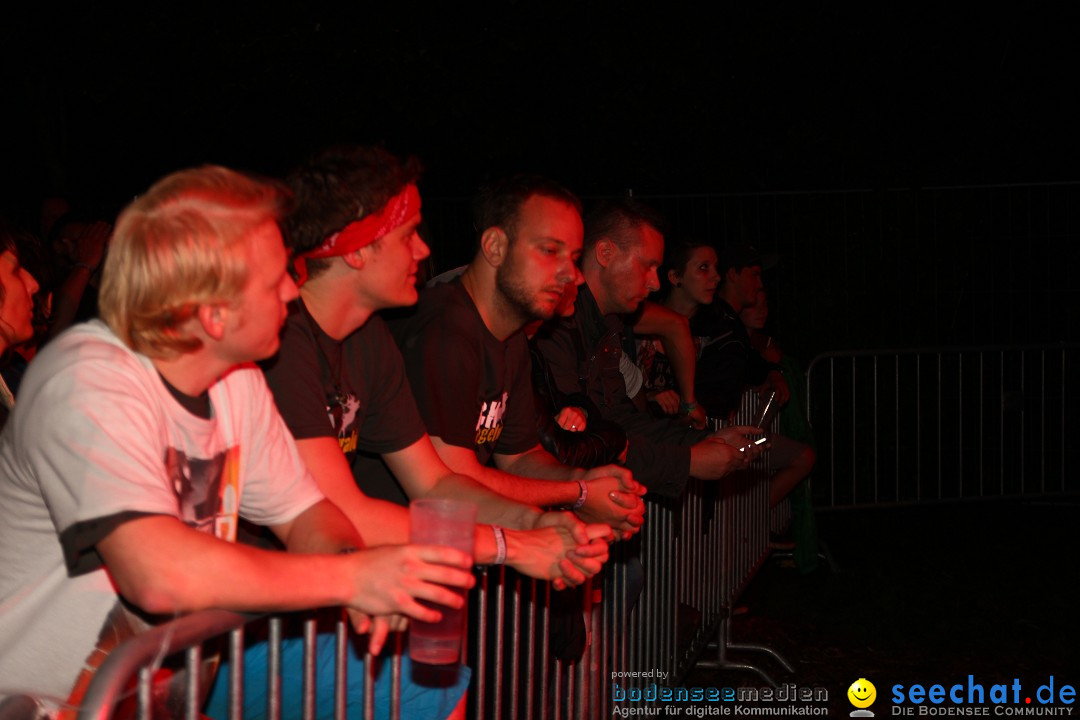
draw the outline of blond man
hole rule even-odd
[[[344,605],[359,630],[373,628],[372,645],[377,652],[388,628],[401,626],[403,615],[430,620],[438,615],[417,602],[422,599],[457,607],[462,599],[441,585],[470,586],[469,557],[446,549],[403,545],[364,551],[355,527],[320,492],[304,466],[257,370],[247,363],[275,353],[287,302],[296,297],[277,221],[289,197],[280,187],[221,168],[208,167],[176,173],[159,182],[120,215],[104,271],[100,302],[103,320],[74,327],[49,345],[33,362],[21,387],[20,402],[0,439],[0,695],[29,692],[50,710],[75,710],[94,671],[117,643],[159,618],[208,608],[273,611]],[[233,542],[239,517],[270,528],[290,552],[265,551]]]

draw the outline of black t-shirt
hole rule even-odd
[[[335,436],[350,462],[358,452],[380,454],[404,449],[419,440],[426,432],[403,370],[403,360],[383,320],[375,315],[363,326],[339,342],[328,336],[312,319],[301,301],[292,302],[277,356],[263,363],[263,371],[281,414],[296,440]]]
[[[487,464],[494,453],[514,455],[537,446],[530,362],[526,339],[519,331],[503,342],[495,338],[487,328],[469,295],[458,280],[422,291],[416,311],[391,322],[391,330],[404,356],[409,381],[416,391],[417,405],[430,434],[448,444],[473,450],[481,464]]]

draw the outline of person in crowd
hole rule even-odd
[[[100,305],[103,320],[78,325],[45,347],[29,368],[14,412],[0,437],[0,695],[29,692],[52,712],[77,710],[92,675],[116,645],[159,619],[213,607],[243,611],[283,611],[341,605],[349,609],[356,630],[371,633],[370,648],[378,653],[388,630],[403,627],[405,616],[433,622],[440,614],[419,601],[460,608],[464,599],[453,589],[471,587],[470,556],[448,548],[402,545],[366,549],[356,528],[321,492],[302,461],[254,361],[273,355],[296,286],[286,271],[286,253],[277,223],[289,197],[282,187],[216,166],[177,172],[158,182],[122,212],[103,274]],[[233,542],[240,517],[271,529],[289,552],[268,551]]]
[[[665,251],[665,261],[658,274],[661,288],[659,292],[662,305],[684,319],[689,333],[689,321],[696,313],[699,306],[712,304],[719,279],[716,269],[716,253],[709,245],[685,240],[669,245]],[[678,398],[675,371],[678,361],[669,357],[667,339],[651,335],[637,339],[636,360],[642,374],[645,393],[654,411],[664,415],[675,415],[678,411]],[[696,359],[701,349],[701,338],[692,336],[692,350]]]
[[[697,398],[710,416],[727,422],[737,409],[740,397],[746,388],[754,388],[763,398],[772,396],[777,406],[785,406],[791,394],[778,365],[763,358],[752,346],[739,312],[754,305],[762,291],[762,268],[769,263],[752,246],[738,245],[729,248],[721,259],[709,244],[691,241],[672,247],[665,275],[671,287],[664,301],[668,307],[688,317],[699,355],[695,383]],[[813,448],[780,434],[771,434],[770,438],[769,461],[774,474],[770,484],[770,500],[775,506],[801,480],[808,475],[814,464]],[[655,377],[663,363],[654,362],[649,374]]]
[[[350,517],[369,545],[404,541],[408,532],[408,513],[402,505],[368,496],[361,490],[372,483],[362,471],[354,478],[351,465],[359,454],[388,466],[408,497],[455,497],[476,502],[479,520],[493,525],[477,527],[478,563],[504,562],[533,577],[574,585],[598,571],[607,553],[605,524],[587,528],[570,513],[541,511],[538,507],[509,500],[469,477],[452,472],[437,454],[417,410],[401,356],[378,310],[414,305],[417,300],[416,271],[430,251],[417,231],[421,219],[416,161],[402,162],[378,147],[335,147],[318,154],[292,172],[287,179],[298,205],[285,222],[287,238],[302,274],[299,299],[291,303],[279,353],[262,365],[276,403],[296,440],[301,455],[326,495]],[[373,494],[392,495],[375,486]]]
[[[476,225],[480,233],[478,253],[460,276],[424,291],[415,312],[390,324],[405,360],[405,367],[423,418],[439,455],[453,471],[471,476],[503,494],[535,505],[571,507],[585,521],[606,523],[624,537],[637,531],[644,519],[643,488],[620,466],[604,465],[587,470],[563,465],[537,442],[528,350],[522,328],[532,320],[551,318],[567,283],[573,281],[582,233],[578,199],[556,183],[541,178],[520,176],[512,183],[487,186],[475,202]]]
[[[0,429],[4,426],[15,403],[15,393],[17,385],[12,376],[8,374],[10,358],[18,346],[31,340],[35,334],[34,318],[35,298],[39,288],[37,280],[21,263],[18,243],[20,232],[0,218]]]
[[[589,468],[612,463],[625,463],[628,444],[626,433],[615,423],[606,420],[583,392],[564,396],[559,390],[543,356],[533,340],[544,321],[535,320],[526,326],[525,333],[529,341],[537,430],[542,446],[562,463],[574,467]],[[553,314],[554,318],[572,317],[579,285],[585,280],[578,269],[574,281],[566,283],[560,301]]]
[[[656,302],[646,300],[641,302],[637,311],[626,319],[633,324],[627,326],[623,346],[629,345],[637,362],[624,352],[621,368],[627,383],[627,391],[638,407],[661,417],[673,416],[691,427],[704,430],[708,421],[703,407],[695,400],[695,382],[697,349],[690,331],[687,317]],[[665,367],[663,388],[649,384],[644,372],[640,354],[649,350],[645,344],[636,342],[636,335],[644,335],[652,339],[656,345],[663,348]],[[628,362],[636,372],[637,390],[632,390],[625,366]]]
[[[798,453],[792,467],[786,471],[799,479],[808,478],[816,459],[813,431],[807,419],[807,390],[804,370],[794,358],[784,353],[772,337],[764,333],[769,314],[766,290],[761,289],[753,306],[742,309],[740,316],[749,336],[751,345],[766,362],[779,366],[791,391],[789,402],[779,411],[778,424],[779,435],[805,446],[809,450]],[[808,482],[795,480],[796,484],[787,496],[791,503],[792,523],[790,534],[795,543],[794,560],[801,571],[810,572],[817,567],[819,558],[816,525],[812,499]],[[782,479],[779,484],[783,487],[792,479]]]
[[[57,279],[46,341],[51,340],[73,324],[96,317],[98,313],[98,297],[103,263],[112,229],[110,223],[84,215],[76,211],[71,211],[54,221],[49,237],[49,244],[56,266],[55,271]]]
[[[625,382],[619,368],[624,317],[635,312],[647,295],[658,287],[657,270],[663,258],[664,243],[659,219],[649,208],[630,199],[602,204],[586,217],[582,270],[585,280],[577,296],[574,316],[548,325],[537,335],[537,344],[548,363],[559,389],[564,393],[584,392],[606,418],[621,425],[630,439],[626,463],[652,492],[679,497],[689,476],[715,480],[744,467],[758,452],[758,447],[749,444],[745,435],[751,428],[727,428],[716,435],[665,419],[654,418],[637,407],[627,395]]]

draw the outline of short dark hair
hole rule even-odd
[[[531,196],[538,195],[560,201],[575,208],[580,215],[582,206],[578,197],[559,183],[539,175],[523,174],[514,174],[483,184],[473,200],[473,217],[475,230],[480,234],[492,227],[500,227],[512,238],[516,229],[521,207]]]
[[[661,215],[653,208],[633,198],[627,197],[614,200],[606,200],[599,203],[588,213],[584,220],[584,248],[587,254],[601,238],[608,238],[622,250],[627,249],[629,241],[626,236],[628,231],[647,224],[662,233],[664,222]]]
[[[408,184],[416,181],[421,171],[419,160],[412,156],[402,161],[380,146],[335,146],[317,153],[292,170],[285,180],[295,195],[295,209],[285,218],[282,229],[286,244],[294,254],[301,254],[320,246],[329,235],[339,231],[353,221],[380,210]],[[309,278],[318,275],[330,264],[326,258],[306,261]]]

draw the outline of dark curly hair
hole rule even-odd
[[[376,146],[335,146],[319,152],[292,170],[285,180],[295,195],[295,209],[285,219],[282,228],[286,243],[295,256],[320,246],[326,237],[340,230],[353,221],[380,210],[408,184],[416,181],[421,171],[419,160],[411,156],[402,162],[384,148]],[[330,262],[326,258],[306,262],[309,277],[313,277],[324,271]]]

